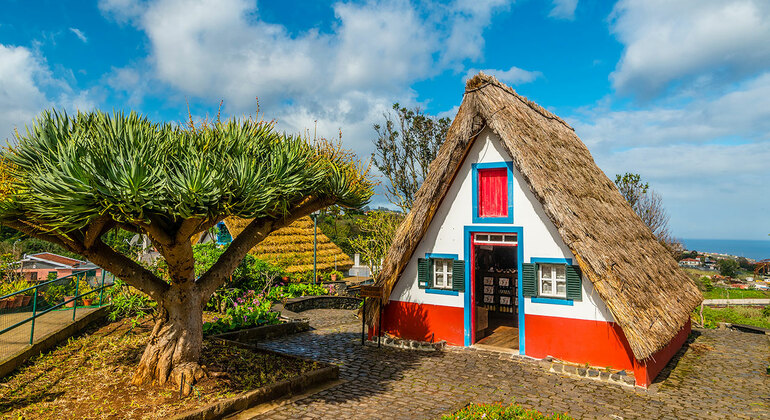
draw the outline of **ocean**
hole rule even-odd
[[[741,256],[757,260],[770,259],[770,240],[734,240],[712,239],[682,239],[683,244],[687,250],[696,250],[702,252],[710,252]]]

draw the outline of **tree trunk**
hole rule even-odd
[[[199,363],[202,345],[202,294],[195,285],[189,284],[174,285],[168,290],[160,304],[160,316],[153,329],[147,346],[132,380],[133,385],[155,383],[162,386],[171,381],[177,389],[181,387],[184,395],[188,395],[193,384],[208,374]]]

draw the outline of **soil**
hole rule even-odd
[[[316,363],[238,347],[216,340],[204,340],[201,363],[209,371],[209,376],[196,384],[190,397],[180,398],[178,390],[166,387],[131,385],[131,379],[145,347],[152,327],[152,320],[148,318],[138,324],[127,319],[96,327],[50,352],[37,357],[12,374],[0,379],[0,417],[5,418],[43,419],[64,418],[93,419],[159,419],[237,395],[239,393],[292,377],[319,367]]]

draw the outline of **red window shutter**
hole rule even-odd
[[[480,169],[478,172],[478,195],[478,217],[504,217],[508,216],[508,191],[507,168],[492,168],[490,169]]]

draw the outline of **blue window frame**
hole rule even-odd
[[[473,223],[513,223],[513,161],[503,162],[480,163],[472,164],[472,203],[473,207],[472,212]],[[479,217],[479,190],[478,186],[479,178],[479,170],[488,169],[494,169],[497,168],[507,168],[507,174],[508,194],[507,201],[508,207],[507,216],[503,217]]]
[[[459,292],[455,290],[434,288],[426,289],[424,293],[456,296],[459,296]],[[445,259],[458,260],[458,254],[431,253],[426,253],[425,256],[426,259]]]
[[[544,297],[539,296],[530,298],[532,303],[538,303],[572,306],[574,305],[574,300],[560,297]],[[572,258],[542,258],[530,257],[530,263],[553,264],[559,264],[572,265]],[[539,273],[535,273],[538,291],[540,291],[540,282]]]

